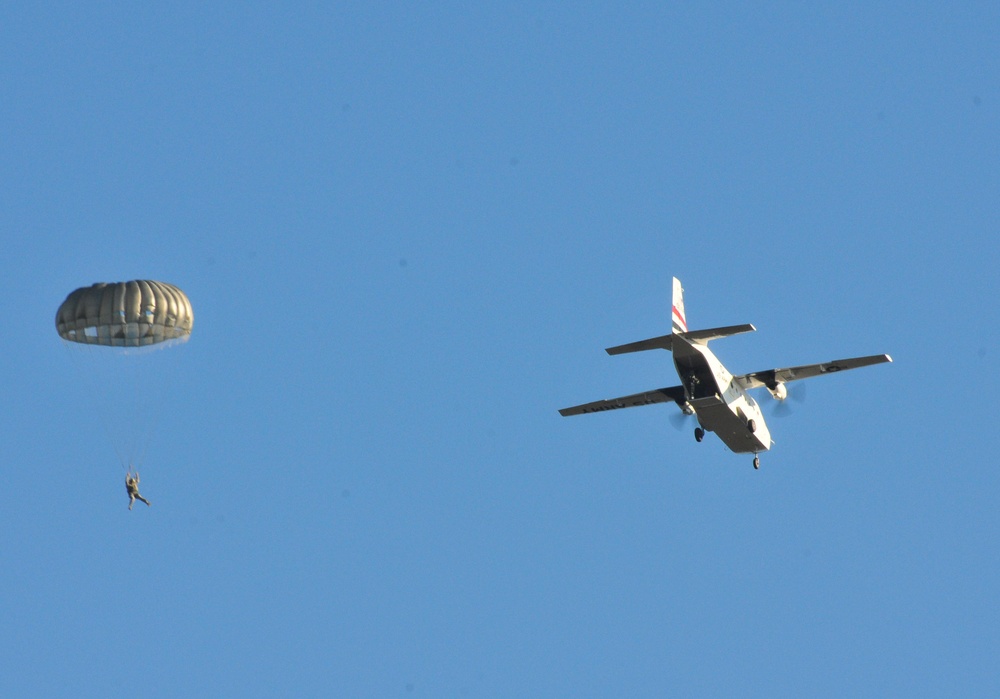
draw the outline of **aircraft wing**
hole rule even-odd
[[[818,376],[845,370],[863,367],[892,361],[891,357],[886,354],[835,360],[829,362],[779,369],[775,369],[750,373],[742,376],[734,377],[734,381],[745,389],[764,387],[773,388],[776,384]]]
[[[682,386],[663,388],[622,397],[598,401],[562,409],[558,412],[562,415],[567,416],[606,411],[610,410],[668,402],[684,403],[686,399],[684,390]]]

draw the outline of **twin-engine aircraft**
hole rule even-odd
[[[608,354],[615,355],[654,349],[664,349],[672,352],[674,364],[683,384],[622,397],[588,403],[559,410],[563,416],[583,414],[674,401],[686,415],[696,415],[699,425],[695,430],[695,438],[700,443],[707,432],[714,432],[734,453],[754,453],[753,465],[756,470],[760,464],[759,453],[770,449],[772,441],[760,407],[748,393],[749,389],[766,387],[774,399],[782,401],[788,397],[786,382],[892,361],[887,354],[836,360],[824,363],[769,370],[734,376],[724,367],[707,345],[711,340],[757,330],[750,323],[702,330],[688,330],[681,282],[673,278],[672,333],[607,349]]]

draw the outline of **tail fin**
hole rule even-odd
[[[684,306],[683,295],[683,289],[680,281],[674,276],[673,281],[672,314],[672,333],[684,333],[688,332],[688,328]]]

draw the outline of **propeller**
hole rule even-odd
[[[785,383],[778,383],[775,389],[768,389],[773,399],[773,407],[771,410],[771,415],[781,418],[790,416],[794,411],[789,401],[800,404],[804,403],[806,398],[805,384],[801,383],[794,384],[791,388]]]
[[[683,412],[677,411],[672,411],[669,417],[670,421],[674,428],[680,431],[684,431],[690,427],[693,416]]]
[[[695,415],[693,408],[688,403],[684,406],[680,406],[680,411],[671,411],[669,418],[674,428],[680,431],[690,428]]]

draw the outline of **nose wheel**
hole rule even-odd
[[[753,461],[753,466],[755,470],[759,469],[760,461],[759,456],[755,454]]]
[[[700,443],[703,439],[705,435],[704,429],[700,427],[696,427],[694,432],[696,441]]]

